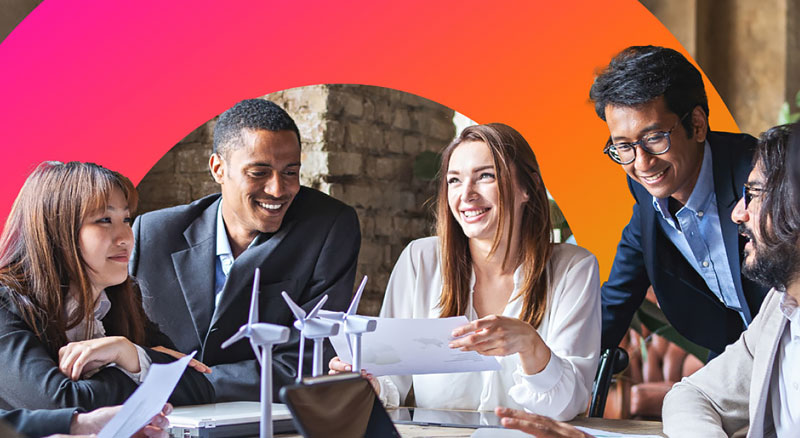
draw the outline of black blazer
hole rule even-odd
[[[712,355],[720,354],[726,346],[736,340],[745,327],[740,314],[727,308],[713,293],[702,278],[658,226],[658,214],[652,206],[652,197],[644,187],[628,178],[628,185],[636,201],[630,221],[623,231],[608,281],[602,287],[603,349],[618,346],[630,324],[633,315],[644,299],[648,286],[652,285],[662,310],[671,324],[686,338],[710,350]],[[752,159],[756,143],[754,137],[744,134],[709,132],[708,139],[712,154],[714,188],[723,239],[739,301],[747,304],[754,318],[768,289],[740,276],[740,263],[744,242],[738,234],[736,225],[730,218],[731,212],[741,196],[741,190],[752,168]]]
[[[32,410],[18,409],[10,411],[0,410],[0,422],[7,424],[21,434],[31,438],[35,438],[57,434],[69,434],[73,414],[80,411],[74,408],[64,408],[55,410]]]
[[[213,371],[208,377],[216,389],[217,401],[258,400],[260,392],[260,368],[249,343],[243,340],[222,351],[221,344],[247,322],[255,267],[261,267],[259,314],[260,321],[291,327],[290,341],[273,347],[273,387],[276,398],[281,387],[294,381],[297,364],[299,334],[291,325],[295,319],[279,293],[284,290],[301,306],[309,311],[325,293],[330,297],[324,309],[345,310],[352,294],[360,241],[360,229],[354,209],[316,190],[302,186],[286,214],[279,230],[271,236],[261,235],[255,243],[235,259],[224,288],[219,306],[215,310],[214,297],[216,249],[216,220],[220,194],[210,195],[190,204],[147,213],[138,217],[133,224],[135,243],[129,271],[140,283],[146,312],[184,353],[198,349],[197,359],[212,367]],[[311,372],[311,346],[308,342],[304,370]],[[326,361],[333,356],[332,347],[325,349]]]
[[[24,322],[19,311],[8,295],[9,291],[3,287],[0,292],[0,372],[0,408],[50,409],[72,407],[82,408],[88,411],[99,407],[122,404],[139,386],[120,370],[114,367],[106,367],[89,378],[73,381],[59,371],[57,351],[55,357],[46,344],[39,340],[30,326]],[[176,405],[210,403],[214,398],[213,387],[204,375],[188,367],[168,401]],[[175,360],[172,356],[146,348],[161,345],[170,347],[169,340],[150,322],[147,333],[147,344],[142,346],[154,363],[169,363]],[[117,334],[110,330],[106,334],[112,336]]]

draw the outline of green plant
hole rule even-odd
[[[789,102],[784,102],[779,112],[778,119],[778,124],[783,124],[794,123],[800,120],[800,111],[796,112],[791,112],[791,110]],[[795,97],[795,107],[800,109],[800,90]]]

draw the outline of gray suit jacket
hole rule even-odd
[[[197,359],[212,367],[213,371],[208,377],[216,391],[217,401],[259,400],[260,368],[249,343],[243,340],[222,351],[221,344],[247,322],[255,267],[261,267],[259,313],[261,322],[291,326],[294,318],[279,293],[284,290],[300,305],[309,311],[325,293],[330,297],[324,309],[345,310],[352,294],[360,241],[360,229],[354,209],[316,190],[302,186],[286,214],[279,230],[271,236],[263,235],[235,260],[224,288],[219,306],[215,309],[214,298],[216,217],[220,194],[211,195],[190,204],[147,213],[138,217],[133,225],[135,244],[129,271],[140,283],[146,312],[185,354],[198,349]],[[289,342],[273,347],[273,394],[295,379],[298,354],[298,332],[292,328]],[[308,365],[303,370],[310,370],[311,349],[309,344],[305,354]],[[326,361],[333,356],[331,348],[326,348]]]
[[[694,374],[675,384],[664,400],[663,411],[664,432],[671,437],[727,437],[749,424],[748,438],[757,438],[775,435],[769,400],[769,389],[779,342],[788,321],[780,310],[781,293],[773,289],[768,293],[758,314],[749,327],[736,342],[728,346],[724,352]]]

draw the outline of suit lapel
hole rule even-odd
[[[211,319],[210,327],[215,326],[222,316],[238,302],[249,303],[255,267],[269,269],[268,260],[292,229],[296,221],[288,220],[288,213],[281,227],[273,236],[263,241],[259,241],[245,251],[235,260],[223,289],[220,302]],[[295,300],[297,291],[287,291]],[[263,239],[263,235],[256,238]]]
[[[215,263],[215,242],[216,218],[219,199],[208,207],[183,233],[188,245],[187,249],[173,253],[172,258],[173,264],[177,277],[201,344],[208,330],[214,305]]]
[[[768,341],[761,344],[765,347],[756,351],[753,361],[750,401],[752,422],[751,427],[757,428],[756,432],[763,430],[766,420],[765,416],[769,395],[773,371],[775,373],[777,352],[783,332],[786,328],[788,321],[780,310],[778,304],[764,309],[763,312],[769,312],[763,330],[759,339]],[[776,295],[773,300],[780,301],[781,297]],[[754,393],[754,389],[758,390],[757,399]]]
[[[737,193],[741,188],[747,175],[739,175],[735,172],[736,166],[732,163],[730,154],[721,148],[716,148],[712,146],[714,187],[722,236],[736,292],[748,322],[752,321],[752,317],[748,303],[744,295],[740,269],[740,256],[739,237],[736,224],[730,219],[732,211],[738,201]]]

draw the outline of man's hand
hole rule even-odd
[[[195,359],[191,359],[188,365],[197,371],[203,373],[211,373],[212,369],[203,363]],[[162,346],[152,347],[152,350],[164,353],[169,355],[177,359],[187,356],[180,352]]]
[[[118,412],[121,408],[121,406],[108,407],[100,408],[90,412],[74,415],[70,430],[70,437],[79,436],[87,436],[97,434]],[[172,412],[172,406],[168,403],[163,407],[162,411],[153,418],[150,423],[138,431],[133,438],[168,438],[167,430],[169,425],[166,415]],[[67,435],[55,435],[48,438],[67,437]]]
[[[505,427],[511,429],[516,429],[532,435],[537,438],[593,438],[574,427],[565,423],[556,421],[544,416],[536,415],[513,409],[498,407],[494,411],[501,419],[501,424]]]

